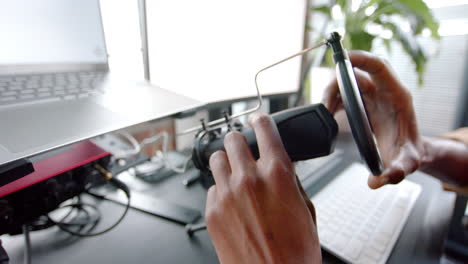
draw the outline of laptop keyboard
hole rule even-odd
[[[0,106],[33,103],[48,102],[64,100],[73,100],[87,97],[104,92],[100,86],[107,73],[105,72],[77,72],[73,73],[66,73],[31,75],[0,76]]]

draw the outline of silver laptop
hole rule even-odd
[[[129,81],[123,76],[115,76],[108,69],[107,54],[98,0],[43,0],[39,1],[21,0],[10,1],[0,0],[0,165],[25,157],[139,123],[164,117],[199,107],[203,104],[198,101],[149,84],[145,81]]]

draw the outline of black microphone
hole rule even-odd
[[[292,161],[297,161],[310,159],[328,155],[333,152],[334,143],[338,130],[338,126],[333,116],[326,108],[323,104],[314,104],[285,110],[271,115],[275,122],[287,153]],[[209,172],[209,159],[212,154],[219,150],[224,150],[224,138],[229,131],[222,133],[218,130],[210,130],[206,129],[199,132],[195,141],[192,157],[195,166],[203,172]],[[235,126],[230,129],[236,129],[246,137],[247,143],[252,152],[253,156],[257,159],[259,158],[259,152],[254,130],[249,127],[241,127]]]

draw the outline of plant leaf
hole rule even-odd
[[[414,15],[415,15],[422,20],[414,30],[419,33],[422,29],[421,26],[422,24],[430,30],[433,38],[440,39],[440,36],[438,32],[439,25],[426,4],[423,0],[395,0],[409,10]]]
[[[396,6],[391,2],[379,0],[380,1],[376,1],[376,8],[373,13],[369,16],[365,16],[365,15],[360,19],[362,19],[366,21],[371,21],[380,20],[384,14],[389,16],[393,15],[400,14],[402,13],[401,9]]]
[[[372,47],[372,43],[375,37],[375,36],[363,30],[359,30],[361,31],[351,31],[347,34],[349,38],[350,42],[350,49],[356,49],[370,51]]]
[[[338,4],[343,12],[346,12],[344,11],[348,10],[348,0],[336,0],[336,4]]]
[[[427,61],[427,57],[424,52],[421,46],[417,41],[417,40],[401,30],[398,26],[392,23],[387,22],[381,24],[386,28],[392,30],[395,39],[399,41],[402,46],[404,50],[411,58],[415,66],[415,69],[418,75],[418,84],[421,85],[423,84],[423,77]]]
[[[365,9],[373,5],[378,2],[381,2],[381,0],[371,0],[369,1],[363,5],[360,6],[364,9]]]
[[[323,60],[321,64],[321,66],[329,67],[333,68],[334,65],[333,54],[332,50],[329,48],[327,48],[327,49],[324,56]]]
[[[321,5],[323,6],[319,6],[310,8],[312,11],[316,11],[324,14],[329,18],[333,17],[332,16],[331,12],[331,8],[327,5]]]

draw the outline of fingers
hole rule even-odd
[[[217,198],[217,192],[216,185],[213,185],[208,189],[205,210],[205,219],[208,231],[211,235],[212,231],[213,230],[211,230],[214,226],[216,219],[215,220],[216,216],[217,202],[216,204]]]
[[[250,116],[249,121],[250,126],[254,129],[256,137],[259,150],[260,160],[289,160],[289,157],[286,152],[284,148],[283,143],[280,136],[276,125],[271,117],[263,113],[257,112]]]
[[[239,132],[231,132],[226,135],[224,140],[224,144],[229,162],[231,168],[233,172],[240,172],[248,170],[255,164],[255,159],[254,159],[250,149],[247,144],[245,137]]]
[[[213,215],[212,214],[216,205],[217,196],[217,192],[215,184],[208,189],[207,194],[206,204],[205,211],[205,217],[207,218],[211,218],[209,217]]]
[[[227,185],[228,178],[230,177],[231,173],[231,169],[226,152],[222,151],[217,151],[210,156],[209,164],[215,181],[218,186],[223,186],[223,187]]]
[[[368,93],[375,92],[377,88],[369,76],[370,75],[366,72],[358,68],[353,68],[361,93]]]
[[[371,78],[380,86],[392,88],[395,87],[394,83],[399,81],[390,66],[384,60],[369,52],[363,51],[349,51],[348,54],[353,67],[356,67],[370,74]]]
[[[394,165],[384,172],[382,175],[378,176],[370,175],[368,179],[368,186],[373,189],[376,189],[381,187],[387,184],[396,184],[400,182],[409,174],[405,169],[405,168],[399,165]]]
[[[325,91],[322,101],[329,111],[333,114],[342,109],[343,107],[342,101],[339,92],[339,88],[338,83],[336,78],[331,82],[330,82]],[[354,69],[355,74],[361,93],[365,94],[366,93],[370,93],[374,92],[377,88],[369,77],[368,74],[358,69]]]
[[[359,68],[367,72],[372,75],[376,75],[383,74],[388,70],[386,63],[381,59],[375,55],[369,52],[360,50],[354,50],[348,52],[349,58],[352,63],[353,67]]]
[[[384,175],[376,176],[375,176],[371,174],[368,178],[368,186],[372,189],[377,189],[387,184],[389,180],[389,178],[387,177],[381,177]]]
[[[329,111],[333,114],[337,112],[337,107],[340,102],[341,104],[341,99],[339,95],[339,89],[337,80],[336,78],[331,82],[330,82],[325,90],[322,100],[322,102]]]
[[[410,144],[405,144],[401,149],[399,154],[390,164],[381,175],[377,176],[370,175],[368,179],[368,184],[370,188],[375,189],[379,188],[387,184],[396,184],[400,182],[408,175],[412,173],[418,169],[420,165],[420,157],[414,145]]]

